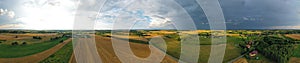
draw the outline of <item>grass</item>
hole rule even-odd
[[[238,46],[239,48],[238,43],[243,41],[239,38],[235,37],[227,37],[227,44],[224,58],[223,62],[227,62],[241,55],[241,49],[238,48]],[[201,38],[200,36],[199,40],[200,38],[200,53],[198,61],[198,63],[206,63],[208,62],[211,50],[211,38]],[[180,58],[181,47],[180,42],[174,39],[168,38],[164,38],[167,44],[167,54],[168,54],[178,59]],[[156,46],[159,48],[162,46]]]
[[[70,42],[67,44],[55,53],[51,55],[51,56],[40,62],[41,63],[68,63],[72,54],[73,50],[72,46],[72,42]]]
[[[243,42],[240,38],[234,37],[227,37],[227,41],[225,53],[224,58],[224,60],[222,61],[227,62],[234,59],[235,58],[241,55],[241,50],[238,45],[240,43],[238,42]]]
[[[32,55],[46,50],[60,43],[61,40],[65,40],[69,38],[64,37],[56,40],[54,40],[45,42],[32,44],[22,45],[17,45],[13,46],[13,45],[0,44],[0,58],[11,58],[22,57]]]
[[[238,43],[243,42],[240,38],[236,37],[227,37],[227,44],[224,58],[223,62],[227,62],[241,55],[241,49],[239,49]],[[181,44],[179,40],[178,42],[178,38],[179,36],[177,35],[168,35],[164,37],[165,42],[166,40],[167,47],[167,51],[166,53],[173,57],[178,59],[180,58],[181,50]],[[208,62],[211,50],[211,44],[212,46],[211,39],[210,37],[207,38],[203,37],[199,37],[200,43],[200,53],[198,61],[200,63],[206,63]],[[129,40],[129,41],[135,43],[148,44],[148,42],[138,40],[130,39]],[[158,45],[160,44],[156,45],[154,45],[158,48],[162,48],[162,45]],[[197,43],[193,43],[191,42],[188,44],[195,44]],[[116,38],[119,39],[123,39],[121,38]]]
[[[260,54],[259,54],[256,56],[260,58],[258,60],[256,59],[248,59],[246,60],[250,63],[275,63],[266,57]]]
[[[297,46],[294,51],[293,53],[293,57],[295,57],[300,58],[300,53],[299,55],[300,51],[300,45],[297,45]]]
[[[212,43],[211,44],[211,39],[209,38],[204,38],[200,37],[199,39],[200,41],[200,45],[211,45]]]

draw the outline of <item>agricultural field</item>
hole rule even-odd
[[[163,31],[150,31],[146,32],[141,34],[142,33],[135,33],[137,34],[132,33],[128,36],[120,36],[116,35],[111,37],[119,39],[126,38],[130,39],[128,40],[134,43],[147,44],[142,42],[149,42],[144,40],[150,39],[151,39],[151,37],[159,36],[163,36],[165,41],[166,41],[167,47],[167,54],[177,59],[179,59],[181,47],[180,46],[180,38],[178,34],[175,33],[179,33],[178,32],[162,30]],[[240,49],[236,47],[239,47],[234,44],[242,41],[237,37],[229,37],[228,40],[226,51],[224,62],[230,61],[232,59],[241,55],[240,53]],[[200,48],[199,63],[207,62],[210,54],[211,44],[211,38],[209,37],[208,37],[203,36],[199,37],[200,41],[201,41],[199,47],[200,45]],[[190,33],[194,34],[196,32],[182,31],[182,33]],[[197,33],[200,32],[206,33],[210,31],[197,31]],[[160,46],[156,46],[159,48],[160,48]],[[121,31],[120,33],[117,34],[121,34]],[[158,33],[161,32],[163,33]],[[142,38],[143,40],[141,40]],[[146,48],[145,50],[147,50]]]
[[[68,39],[66,37],[62,37],[62,38],[50,40],[42,42],[36,41],[38,42],[30,42],[24,41],[24,42],[21,40],[14,40],[10,38],[7,39],[7,41],[1,43],[0,46],[1,46],[0,49],[1,50],[0,53],[0,58],[10,58],[21,57],[30,55],[38,53],[46,50],[60,43],[60,41]],[[28,38],[29,40],[37,40],[32,38],[32,37],[29,39],[29,36]],[[25,37],[27,36],[18,35],[18,36]],[[15,42],[8,42],[10,41],[17,41]],[[23,39],[26,40],[28,39]],[[42,39],[41,41],[43,41]]]
[[[299,40],[299,38],[294,38],[296,37],[300,37],[300,35],[296,34],[300,31],[286,30],[228,30],[227,33],[227,41],[225,55],[223,61],[224,62],[234,62],[239,60],[240,59],[245,58],[241,61],[246,61],[250,63],[272,63],[277,62],[281,63],[290,61],[291,63],[295,62],[295,59],[297,59],[299,51],[299,47],[295,41]],[[197,34],[199,35],[200,45],[200,50],[199,63],[206,63],[208,60],[210,53],[211,45],[211,31],[205,30],[192,31],[188,31],[160,30],[151,31],[147,30],[137,30],[133,31],[129,32],[131,33],[126,33],[118,32],[116,35],[112,36],[108,33],[104,35],[99,35],[103,37],[114,38],[119,39],[128,38],[130,42],[143,44],[147,44],[148,40],[152,38],[152,37],[159,36],[163,37],[166,42],[167,46],[167,54],[177,59],[178,60],[180,55],[181,47],[180,41],[181,39],[179,36],[180,33],[189,34]],[[291,51],[294,50],[294,49],[289,47],[294,46],[296,51]],[[124,35],[128,34],[130,36],[117,36],[120,35]],[[158,44],[157,48],[162,48]],[[270,57],[270,55],[273,56],[277,56],[275,57]],[[269,54],[273,52],[275,54]],[[253,52],[257,52],[253,54],[252,55]],[[264,43],[268,43],[269,44],[264,44]],[[271,47],[266,47],[266,46],[270,46]],[[279,49],[280,50],[276,50],[274,49]],[[280,54],[280,53],[284,53],[285,54]],[[284,55],[286,56],[281,56]]]
[[[73,52],[72,42],[70,42],[64,46],[59,50],[55,53],[50,56],[39,63],[68,63]]]
[[[32,32],[22,33],[15,33],[4,32],[0,33],[0,63],[8,63],[6,62],[13,63],[18,63],[22,62],[31,63],[35,63],[43,60],[51,55],[61,48],[66,44],[63,43],[67,43],[70,42],[70,36],[66,36],[66,34],[58,33],[60,32],[52,33],[54,32],[48,33],[47,32],[41,33]]]
[[[227,40],[226,44],[225,53],[223,61],[225,63],[229,62],[236,63],[291,63],[295,63],[299,62],[300,56],[300,36],[299,31],[287,30],[228,30],[226,36],[227,36],[226,41]],[[212,31],[207,30],[187,31],[165,30],[133,30],[129,32],[114,32],[115,34],[113,36],[109,30],[98,30],[94,35],[90,35],[90,37],[95,37],[96,43],[96,47],[99,55],[104,63],[111,63],[109,62],[117,63],[121,62],[119,58],[113,53],[115,53],[113,49],[111,40],[115,39],[119,42],[124,42],[124,40],[129,39],[129,43],[133,53],[138,57],[144,58],[148,57],[150,53],[149,44],[148,42],[151,38],[159,36],[163,38],[166,42],[167,48],[166,52],[167,54],[162,61],[162,63],[177,63],[180,58],[181,50],[181,41],[188,37],[189,34],[197,34],[199,37],[200,54],[199,56],[198,63],[207,63],[209,59],[211,51],[212,43],[211,41],[212,37]],[[26,62],[33,63],[37,63],[35,62],[44,63],[76,63],[75,57],[72,55],[73,51],[71,39],[69,38],[72,36],[66,36],[72,34],[67,32],[63,33],[62,32],[50,33],[45,32],[41,33],[0,33],[0,63],[11,62],[15,60],[13,63],[17,63],[22,61],[29,60]],[[153,51],[157,52],[162,53],[162,44],[156,44],[155,47],[159,49]],[[192,42],[191,42],[188,44],[197,44]],[[33,58],[32,60],[23,58]],[[185,62],[189,62],[190,61],[181,60]],[[216,32],[222,32],[221,30]],[[181,38],[180,35],[184,35]],[[36,57],[37,54],[40,57]]]
[[[62,34],[52,33],[48,33],[44,34],[40,33],[30,33],[22,34],[6,33],[1,33],[0,36],[0,40],[2,43],[0,44],[6,44],[8,45],[12,43],[13,42],[17,42],[21,44],[21,43],[26,42],[28,44],[38,43],[48,41],[52,38],[62,36]],[[34,37],[39,37],[43,39],[36,38],[32,38]]]

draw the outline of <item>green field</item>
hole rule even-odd
[[[241,49],[237,48],[240,47],[236,45],[238,45],[238,42],[242,42],[243,41],[239,38],[235,37],[227,37],[227,43],[224,59],[223,61],[226,62],[231,60],[241,55]],[[210,55],[211,47],[211,38],[205,38],[201,37],[199,38],[200,40],[200,53],[198,61],[200,63],[207,63]],[[165,38],[165,40],[167,44],[167,54],[168,54],[178,59],[179,59],[180,55],[181,47],[180,42],[178,41],[174,38]],[[160,48],[160,46],[158,46],[156,47]]]
[[[226,52],[225,53],[224,60],[222,61],[227,62],[234,59],[235,58],[241,55],[241,50],[238,45],[240,42],[244,42],[244,41],[240,39],[242,38],[235,37],[227,37]]]
[[[300,45],[297,45],[293,53],[293,56],[299,58],[300,58]]]
[[[242,55],[242,54],[246,54],[245,55],[244,59],[248,60],[248,62],[253,63],[270,63],[279,62],[284,63],[288,61],[289,61],[290,57],[295,57],[300,58],[300,46],[300,42],[293,42],[296,40],[286,36],[284,35],[291,34],[299,34],[300,32],[300,31],[296,30],[230,30],[226,33],[228,33],[227,38],[227,42],[225,54],[223,61],[225,63],[234,59]],[[154,31],[158,33],[146,32],[134,32],[137,36],[150,35],[151,38],[152,34],[154,36],[163,36],[164,40],[166,41],[167,47],[167,54],[175,58],[179,59],[180,57],[181,49],[181,45],[180,40],[184,39],[189,37],[184,35],[180,38],[179,34],[175,34],[178,33],[182,33],[184,32],[179,32],[167,34],[162,34],[167,31]],[[199,31],[198,34],[200,42],[200,54],[198,62],[201,63],[206,63],[208,62],[211,50],[210,50],[212,45],[211,40],[211,36],[210,32],[203,32]],[[250,57],[249,53],[254,51],[258,51],[257,55],[255,56]],[[139,41],[135,41],[131,40],[132,42],[137,43],[148,44],[147,42]],[[188,41],[187,44],[199,44],[196,42]],[[162,48],[161,44],[154,45],[158,48]],[[186,62],[190,62],[188,61],[182,60],[182,61]],[[183,33],[188,35],[188,32]],[[261,58],[259,59],[252,59],[254,58]]]
[[[0,58],[11,58],[22,57],[34,54],[47,50],[52,47],[60,43],[61,40],[65,40],[69,38],[66,37],[64,37],[56,40],[48,41],[40,43],[31,44],[21,45],[23,44],[17,45],[12,45],[0,44]]]
[[[70,42],[67,44],[55,53],[51,55],[51,56],[40,62],[41,63],[68,63],[73,52],[72,42]]]

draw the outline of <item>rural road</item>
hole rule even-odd
[[[97,49],[95,45],[96,45],[95,41],[93,37],[92,38],[88,38],[87,37],[83,38],[76,38],[74,39],[74,43],[76,43],[74,47],[74,51],[76,60],[76,62],[81,63],[101,63],[101,60],[98,53]]]
[[[99,59],[101,58],[102,63],[121,63],[121,62],[117,56],[116,56],[112,46],[111,38],[107,37],[95,36],[96,44],[96,45],[97,50],[94,50],[93,48],[95,47],[87,46],[86,45],[90,44],[91,46],[91,44],[95,45],[95,44],[91,43],[85,43],[84,40],[87,41],[91,41],[93,40],[88,40],[84,38],[83,39],[79,39],[83,41],[81,46],[79,47],[86,46],[84,47],[86,48],[91,47],[92,49],[88,49],[91,51],[92,50],[92,52],[85,52],[87,53],[91,53],[96,51],[98,51],[99,57],[100,57]],[[138,57],[145,58],[149,56],[151,51],[150,50],[147,44],[143,44],[135,43],[130,42],[131,48],[133,53]],[[163,59],[161,63],[177,63],[177,60],[175,60],[171,57],[167,55],[163,58]],[[83,61],[81,62],[78,61],[78,60],[75,62],[82,63],[87,63]],[[69,63],[75,63],[74,58],[72,59],[73,61]],[[86,54],[84,55],[86,56],[91,57],[90,55]],[[160,52],[160,50],[159,50],[155,50],[153,51]],[[130,54],[125,52],[124,52],[125,55]],[[77,57],[79,57],[75,55],[75,58],[78,59]],[[97,56],[95,55],[93,55],[93,58]],[[83,59],[88,60],[88,59],[82,58],[79,59]],[[94,60],[90,59],[89,60],[94,61],[96,60]],[[84,52],[82,51],[77,51],[80,52]],[[139,60],[143,60],[145,59],[141,59]],[[119,41],[122,42],[122,40]],[[88,51],[87,49],[86,51]],[[94,54],[96,53],[92,53]],[[83,55],[85,54],[81,54]],[[97,57],[96,59],[98,59]],[[91,63],[90,61],[89,63]],[[99,61],[98,63],[100,63]]]
[[[57,45],[45,51],[32,55],[23,57],[15,58],[0,58],[0,63],[37,63],[47,58],[51,55],[53,54],[60,49],[65,45],[70,42],[71,42],[72,39],[71,38],[64,41],[64,42]]]

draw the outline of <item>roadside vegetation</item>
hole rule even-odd
[[[51,55],[51,56],[40,62],[41,63],[68,63],[73,52],[72,42],[70,42],[67,44],[55,53]]]

